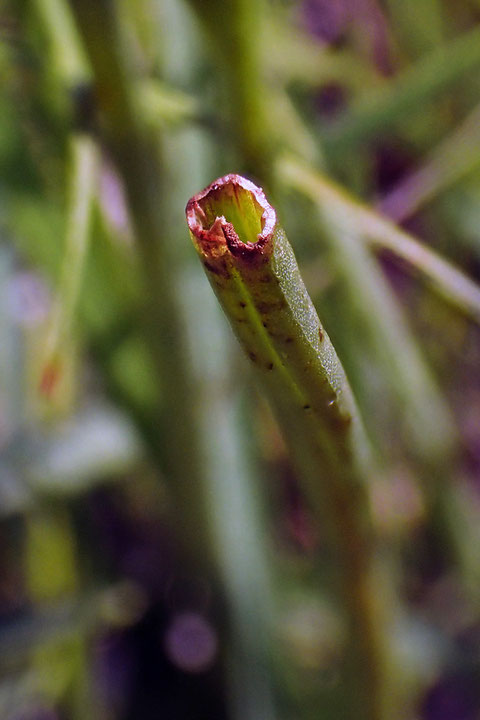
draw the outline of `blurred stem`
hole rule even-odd
[[[232,676],[246,682],[234,692],[232,715],[237,720],[273,717],[271,691],[272,680],[265,655],[266,618],[269,614],[259,593],[265,582],[260,545],[252,552],[252,544],[258,536],[254,512],[250,506],[245,471],[240,468],[236,437],[238,430],[218,393],[218,377],[209,385],[203,376],[206,366],[200,362],[198,345],[190,346],[182,336],[183,326],[192,327],[191,317],[185,324],[183,308],[189,287],[180,278],[184,274],[177,259],[183,254],[169,245],[178,238],[178,230],[172,223],[172,173],[168,173],[169,183],[162,180],[164,168],[159,161],[157,142],[158,128],[149,117],[139,116],[135,92],[130,86],[119,34],[111,4],[81,1],[74,6],[90,57],[97,87],[98,102],[103,115],[104,134],[124,181],[141,258],[147,297],[146,336],[156,363],[162,403],[162,434],[154,445],[165,463],[174,506],[174,531],[183,551],[183,559],[190,560],[194,574],[206,569],[209,581],[221,579],[222,587],[214,586],[216,598],[227,599],[226,665],[233,661],[238,666]],[[236,484],[235,522],[229,524],[229,535],[221,524],[226,515],[230,516],[232,499],[218,492],[218,485],[225,487],[225,472]],[[212,445],[212,426],[220,423],[226,446]],[[240,575],[231,554],[234,545],[243,559]],[[248,585],[241,596],[236,597],[239,582]],[[207,319],[200,303],[199,327]],[[258,603],[253,608],[246,600],[254,597]],[[196,408],[202,408],[203,416],[198,418]],[[233,646],[240,641],[241,653]],[[204,387],[208,389],[206,398],[201,394]],[[174,283],[181,289],[177,296]],[[216,364],[222,361],[216,352]]]
[[[228,98],[228,107],[230,111],[229,123],[232,128],[240,162],[245,172],[268,181],[271,174],[272,152],[270,131],[265,100],[265,82],[262,72],[262,48],[266,6],[264,0],[232,0],[226,3],[221,0],[189,0],[205,28],[215,52],[219,53],[224,73],[224,83]]]
[[[157,80],[148,79],[141,82],[138,92],[138,98],[146,119],[151,126],[168,125],[176,126],[196,120],[197,122],[206,121],[206,116],[202,116],[198,102],[191,96]]]
[[[389,703],[389,663],[385,641],[385,608],[375,589],[378,572],[366,481],[372,469],[368,446],[348,383],[329,339],[320,323],[299,273],[293,252],[282,229],[277,225],[275,213],[260,190],[240,176],[232,175],[216,181],[187,204],[187,217],[193,241],[211,284],[241,344],[257,371],[260,382],[276,411],[294,460],[305,482],[307,495],[320,524],[329,529],[330,547],[338,576],[339,589],[348,619],[349,639],[348,656],[349,716],[374,720],[390,718]]]
[[[457,129],[431,151],[420,167],[397,184],[380,202],[380,210],[397,223],[403,222],[414,214],[423,206],[444,190],[480,166],[480,155],[478,148],[480,141],[480,106],[477,106]]]
[[[355,316],[355,328],[362,328],[362,339],[356,344],[353,362],[358,364],[358,356],[369,357],[382,368],[386,386],[382,394],[388,393],[391,386],[396,397],[393,412],[396,426],[406,419],[406,450],[415,460],[427,498],[430,524],[442,543],[447,544],[449,560],[457,564],[466,586],[471,583],[471,555],[468,547],[470,534],[458,521],[459,514],[455,488],[451,484],[456,441],[456,432],[447,408],[407,327],[395,299],[379,270],[374,264],[359,239],[359,233],[364,232],[364,224],[358,221],[359,212],[357,204],[350,204],[318,174],[294,161],[286,161],[280,166],[284,181],[305,195],[316,204],[326,229],[325,238],[331,249],[332,260],[350,298],[351,311],[345,311],[346,316]],[[368,388],[368,374],[362,379],[360,370],[359,384]],[[374,213],[366,210],[367,218],[376,218]]]
[[[324,232],[319,230],[329,250],[332,265],[350,302],[351,310],[343,315],[355,317],[355,327],[362,328],[362,334],[355,347],[354,357],[367,357],[384,370],[385,392],[396,395],[394,416],[398,426],[399,418],[403,420],[409,448],[425,460],[450,455],[454,434],[447,410],[402,315],[401,311],[379,268],[359,239],[360,228],[356,220],[356,214],[344,206],[339,212],[339,205],[329,201],[323,192],[326,183],[318,174],[294,161],[285,160],[281,167],[282,179],[312,201],[317,209]],[[367,390],[367,404],[373,401]]]
[[[268,531],[262,512],[262,485],[258,464],[251,456],[251,422],[243,413],[243,380],[234,361],[231,333],[205,279],[198,269],[196,258],[185,234],[183,206],[177,199],[187,197],[208,178],[218,155],[214,140],[199,128],[191,127],[167,133],[165,145],[165,161],[170,180],[168,186],[171,236],[186,255],[181,275],[178,279],[188,341],[187,351],[194,377],[194,394],[190,400],[199,439],[204,488],[209,499],[207,520],[211,528],[215,555],[225,595],[228,629],[223,641],[227,671],[229,714],[230,720],[273,720],[279,716],[275,701],[277,674],[275,659],[278,653],[271,630],[274,617],[270,585]],[[163,5],[161,33],[165,80],[185,86],[194,86],[198,79],[199,37],[189,9],[174,0],[166,0]]]
[[[292,157],[281,157],[277,165],[277,171],[280,178],[289,185],[297,187],[300,191],[339,217],[346,217],[356,228],[359,240],[365,242],[377,252],[382,252],[386,250],[405,263],[413,272],[418,273],[423,281],[435,292],[447,302],[475,322],[480,323],[480,288],[461,271],[410,235],[397,227],[391,221],[364,205],[323,175],[309,169],[301,162]]]
[[[76,318],[90,235],[90,226],[93,204],[97,190],[98,158],[97,150],[92,140],[83,134],[76,134],[70,138],[70,156],[68,168],[69,182],[64,254],[56,298],[52,312],[46,346],[46,355],[41,383],[41,389],[48,394],[52,391],[59,375],[62,355],[71,347],[71,339],[73,324]]]
[[[186,558],[198,566],[209,565],[211,553],[205,521],[205,510],[201,490],[201,466],[199,460],[197,439],[190,406],[192,384],[184,342],[181,316],[175,289],[175,255],[165,235],[165,217],[168,212],[164,206],[165,190],[157,133],[148,127],[137,107],[134,85],[129,78],[131,72],[128,50],[125,46],[115,4],[105,0],[70,0],[93,72],[97,101],[101,114],[103,135],[123,179],[134,228],[144,281],[145,295],[144,327],[146,340],[151,351],[157,373],[161,411],[157,423],[165,467],[177,519],[176,532]],[[184,451],[188,441],[188,452]]]
[[[358,62],[358,58],[348,45],[340,47],[321,43],[306,29],[302,29],[297,23],[293,23],[287,7],[283,15],[278,4],[269,18],[262,41],[263,61],[266,67],[269,80],[278,85],[279,90],[293,85],[315,90],[327,83],[339,83],[351,92],[356,92],[362,88],[382,81],[376,68],[368,64]]]
[[[84,81],[88,74],[88,66],[74,23],[70,10],[63,0],[33,0],[36,10],[43,25],[47,30],[49,36],[51,61],[53,66],[60,76],[66,88],[71,89],[78,83]]]
[[[400,42],[400,46],[416,56],[424,55],[426,51],[431,50],[440,45],[444,38],[443,6],[440,0],[400,0],[385,0],[391,20],[391,24],[394,32]],[[411,22],[414,17],[416,22]]]
[[[51,65],[59,76],[66,90],[73,90],[90,79],[90,72],[87,59],[78,35],[70,7],[64,0],[34,0],[35,8],[43,27],[47,30],[48,36]],[[180,90],[157,80],[141,78],[136,89],[137,101],[141,106],[147,124],[157,127],[158,123],[166,125],[177,125],[191,120],[205,121],[206,117],[201,113],[198,101]]]
[[[35,607],[39,607],[48,613],[63,602],[66,607],[78,588],[79,577],[76,541],[71,515],[68,509],[58,503],[49,503],[27,514],[25,558],[27,586],[30,600]],[[32,654],[40,693],[57,703],[69,708],[72,719],[79,720],[95,712],[95,702],[88,671],[89,631],[85,628],[68,626],[68,634],[48,634],[44,624],[42,628],[43,634],[40,642],[29,642],[29,650]]]
[[[442,92],[454,87],[463,75],[478,69],[480,65],[480,27],[475,27],[449,43],[436,48],[399,76],[386,87],[367,93],[361,97],[331,131],[324,131],[325,144],[332,156],[342,153],[351,152],[354,147],[376,137],[387,129],[390,133],[393,125],[398,125],[409,112],[419,108]]]

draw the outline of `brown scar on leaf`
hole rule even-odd
[[[330,418],[330,424],[333,430],[337,432],[344,432],[348,429],[352,422],[352,415],[337,415]]]
[[[212,262],[207,261],[209,260],[204,260],[203,263],[205,268],[210,272],[214,274],[225,278],[229,278],[230,276],[225,263],[219,264],[215,264]]]
[[[39,390],[40,394],[50,399],[51,399],[57,387],[62,374],[60,360],[56,358],[47,363],[42,372],[39,384]]]
[[[258,301],[256,304],[256,308],[260,314],[268,314],[285,308],[287,304],[284,298],[279,299],[272,302],[262,301]]]

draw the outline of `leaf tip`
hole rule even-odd
[[[268,202],[262,189],[249,180],[237,174],[229,174],[216,180],[189,200],[186,207],[187,223],[197,249],[204,255],[215,257],[228,253],[247,262],[257,262],[265,257],[268,253],[276,223],[276,214],[274,209]]]

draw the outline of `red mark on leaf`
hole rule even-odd
[[[59,358],[56,358],[48,362],[47,362],[42,372],[39,384],[39,393],[49,399],[51,399],[58,385],[61,375],[61,370]]]

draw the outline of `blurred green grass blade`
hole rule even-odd
[[[443,92],[453,89],[463,76],[480,69],[480,27],[476,27],[426,55],[388,84],[381,88],[362,95],[336,124],[329,130],[325,129],[322,134],[325,145],[332,156],[352,150],[361,143],[391,132],[392,127],[399,126],[410,113],[417,110]]]
[[[79,38],[69,6],[62,0],[35,0],[32,4],[48,34],[50,45],[50,57],[53,70],[57,73],[66,87],[71,88],[84,81],[89,74],[87,61]]]
[[[349,304],[343,314],[351,331],[342,346],[352,349],[353,362],[364,367],[365,357],[378,366],[384,390],[379,394],[396,398],[389,416],[397,421],[403,417],[409,444],[422,459],[448,456],[453,440],[453,429],[446,409],[429,371],[407,326],[398,304],[384,277],[359,238],[363,228],[357,221],[355,206],[333,202],[335,195],[324,179],[313,171],[293,161],[286,161],[280,166],[282,177],[289,185],[307,196],[318,208],[321,235],[328,248],[332,265]],[[368,384],[363,377],[364,401],[371,407],[377,394],[368,391]]]
[[[147,120],[155,127],[159,125],[174,126],[194,120],[200,120],[201,116],[196,99],[189,95],[156,80],[147,79],[140,83],[138,89],[138,98]]]
[[[367,243],[376,251],[386,250],[405,263],[407,267],[421,278],[430,288],[447,302],[474,321],[480,324],[480,288],[461,271],[448,261],[407,233],[399,228],[392,222],[351,196],[342,188],[320,174],[309,169],[292,157],[280,158],[277,166],[279,175],[285,182],[298,185],[299,190],[320,203],[323,208],[328,208],[340,218],[344,216],[357,227],[359,239]]]
[[[323,163],[323,153],[316,138],[303,121],[295,106],[287,92],[279,91],[272,91],[269,100],[269,107],[276,122],[272,125],[271,132],[279,149],[292,152],[312,163]]]
[[[268,19],[266,0],[232,0],[228,3],[218,2],[214,0],[189,0],[208,36],[214,60],[222,67],[224,88],[228,99],[226,107],[228,124],[232,131],[235,146],[238,154],[237,159],[244,171],[259,177],[268,178],[271,173],[271,167],[273,147],[268,118],[268,109],[265,99],[265,70],[262,60],[262,45],[265,25]]]
[[[293,25],[291,18],[272,13],[265,25],[262,44],[263,61],[267,74],[276,85],[280,82],[282,86],[292,86],[317,89],[324,83],[338,82],[354,90],[378,84],[382,80],[374,69],[366,63],[360,62],[353,52],[342,48],[333,48],[321,44],[310,34]]]
[[[399,183],[383,197],[379,205],[380,210],[397,223],[403,222],[414,214],[427,203],[480,166],[480,106],[477,106],[458,127],[437,146],[430,151],[419,167],[405,178],[401,179]]]
[[[66,89],[72,89],[89,80],[91,75],[88,63],[69,5],[63,0],[34,0],[35,9],[46,31],[50,46],[49,51],[52,70],[56,73]],[[173,87],[152,78],[140,80],[136,89],[139,103],[147,119],[153,124],[163,123],[168,126],[199,118],[198,103],[194,98]]]
[[[331,250],[333,264],[344,287],[343,301],[345,322],[342,339],[342,324],[338,326],[341,343],[361,391],[372,422],[385,411],[382,407],[375,410],[374,397],[393,397],[390,419],[405,432],[398,439],[395,434],[389,440],[395,452],[399,453],[399,444],[404,443],[399,458],[413,458],[426,496],[429,525],[437,538],[445,547],[445,555],[460,574],[464,587],[471,588],[472,569],[470,547],[474,535],[459,524],[457,488],[451,484],[458,435],[447,407],[411,335],[390,289],[361,242],[360,235],[364,230],[354,203],[351,207],[342,201],[344,197],[332,189],[327,181],[313,171],[300,165],[295,160],[283,164],[283,179],[308,197],[316,204],[326,231],[324,238]],[[365,367],[365,358],[373,364],[374,385],[371,389],[372,367]],[[368,217],[376,215],[368,210]]]
[[[66,354],[70,346],[74,323],[76,319],[88,248],[93,202],[96,194],[98,163],[97,149],[91,139],[83,135],[74,135],[71,141],[69,164],[69,186],[64,251],[57,294],[53,307],[46,343],[46,354],[41,382],[41,390],[48,395],[52,392],[61,372],[62,356]]]
[[[395,257],[404,262],[409,269],[420,276],[430,289],[463,314],[480,325],[480,287],[460,270],[451,263],[385,218],[364,206],[358,205],[357,220],[360,224],[363,235],[373,249],[380,252],[387,250]]]
[[[406,49],[406,53],[418,57],[439,46],[444,40],[444,20],[443,16],[444,10],[441,0],[393,0],[387,0],[387,6],[391,20],[392,30],[395,36],[400,42],[401,49]]]
[[[169,482],[175,516],[185,520],[180,524],[176,523],[177,538],[186,563],[193,562],[200,567],[209,568],[211,559],[210,545],[205,535],[204,508],[199,495],[202,487],[201,464],[198,457],[198,439],[190,409],[191,377],[189,360],[184,351],[183,328],[175,279],[179,259],[174,246],[166,235],[171,210],[166,204],[166,182],[158,132],[152,129],[138,110],[136,99],[137,68],[134,63],[125,18],[114,4],[89,0],[71,0],[71,6],[91,64],[102,122],[102,134],[123,181],[136,242],[135,247],[140,267],[142,310],[140,314],[141,328],[155,368],[156,396],[154,401],[157,417],[153,433],[156,437],[156,448],[162,460]],[[185,437],[189,438],[189,453],[185,452]]]

